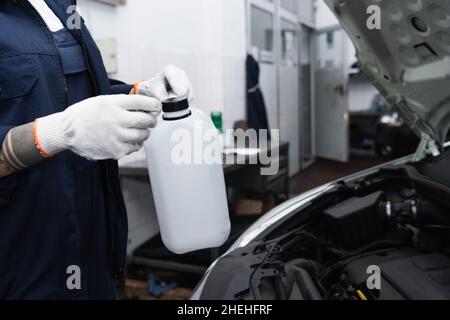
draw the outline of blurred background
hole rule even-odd
[[[262,215],[284,201],[315,187],[415,151],[419,141],[384,100],[358,68],[354,47],[323,0],[78,0],[80,10],[101,51],[110,77],[130,83],[153,76],[170,63],[185,70],[192,80],[196,95],[194,106],[211,115],[220,130],[261,126],[281,130],[280,173],[269,179],[261,177],[250,167],[225,169],[233,228],[230,241],[222,248],[178,256],[170,254],[161,244],[144,153],[137,153],[121,161],[121,179],[129,215],[129,249],[130,265],[125,298],[186,298],[205,270],[245,229]],[[263,103],[252,101],[252,94],[259,88],[264,98]],[[149,293],[149,282],[158,290]]]

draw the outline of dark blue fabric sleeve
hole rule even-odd
[[[127,84],[118,80],[110,79],[112,94],[129,94],[133,88],[133,85]]]
[[[0,125],[0,150],[3,143],[3,142],[7,134],[14,126],[12,126]]]
[[[16,186],[16,181],[17,183],[16,177],[15,175],[11,175],[6,177],[0,178],[0,210],[2,209],[1,208],[9,203],[11,199],[13,191]],[[0,149],[7,134],[13,127],[14,126],[10,126],[0,125]]]

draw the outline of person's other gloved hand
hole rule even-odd
[[[191,103],[194,99],[194,91],[191,82],[184,71],[174,66],[170,65],[165,68],[162,72],[152,79],[136,83],[132,92],[134,94],[138,94],[156,98],[160,101],[163,101],[173,96],[186,96]]]
[[[161,104],[157,99],[144,96],[113,95],[111,96],[100,96],[88,99],[76,104],[61,112],[36,120],[35,125],[35,142],[43,155],[50,156],[65,150],[70,150],[87,159],[94,160],[119,159],[140,149],[145,141],[149,138],[151,128],[156,127],[157,115],[161,109]]]

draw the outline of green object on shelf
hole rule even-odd
[[[334,42],[334,32],[327,32],[326,37],[328,46],[333,46]]]
[[[211,118],[216,128],[222,133],[224,132],[223,127],[223,116],[222,112],[211,112]]]

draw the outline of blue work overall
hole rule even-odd
[[[119,182],[117,161],[90,162],[67,150],[24,170],[0,179],[0,299],[114,299],[114,279],[123,279],[126,256],[127,230],[127,217]],[[52,34],[38,14],[26,0],[0,1],[0,145],[9,130],[14,127],[32,122],[37,118],[65,110],[68,106],[90,97],[103,94],[125,94],[130,92],[131,86],[108,79],[100,54],[91,36],[83,22],[80,29],[66,29]],[[64,24],[70,19],[66,8],[75,2],[66,0],[44,0]],[[73,266],[81,268],[81,290],[72,288],[73,281],[67,281],[74,272]]]

